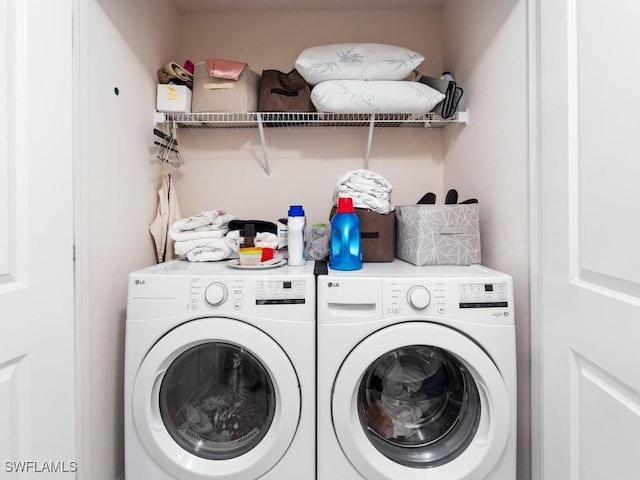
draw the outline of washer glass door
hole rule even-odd
[[[166,371],[160,387],[160,414],[166,428],[175,441],[189,452],[206,459],[221,460],[237,457],[249,451],[260,442],[268,430],[274,417],[275,407],[274,387],[265,367],[252,353],[240,346],[225,342],[209,342],[191,348],[176,358]]]
[[[431,467],[447,463],[461,454],[472,440],[477,430],[480,418],[480,400],[478,390],[469,371],[455,356],[440,348],[423,345],[413,345],[392,350],[375,360],[365,373],[360,383],[358,395],[358,412],[360,421],[369,439],[380,452],[390,459],[401,464],[417,468]]]
[[[171,330],[150,349],[141,364],[134,382],[132,404],[133,421],[139,438],[154,461],[174,477],[183,480],[246,478],[259,478],[274,467],[283,457],[294,439],[301,414],[301,394],[297,374],[290,359],[278,343],[260,329],[238,320],[217,317],[192,320]]]
[[[334,431],[344,454],[363,477],[369,480],[395,479],[414,480],[442,479],[455,480],[483,480],[500,460],[506,445],[512,419],[505,382],[493,361],[482,348],[467,336],[446,326],[424,321],[411,321],[385,327],[365,338],[351,350],[343,362],[335,378],[331,404]]]

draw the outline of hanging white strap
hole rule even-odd
[[[369,168],[369,161],[374,130],[375,122],[375,114],[371,114],[370,120],[368,137],[366,153],[364,165],[364,168],[367,169]]]
[[[262,120],[262,116],[260,113],[256,113],[257,118],[260,137],[263,151],[264,163],[264,169],[268,176],[270,176],[270,167],[268,154],[265,137],[263,124]]]

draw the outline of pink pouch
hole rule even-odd
[[[207,59],[207,69],[211,77],[224,79],[237,80],[247,64],[245,62],[241,62],[217,58]]]

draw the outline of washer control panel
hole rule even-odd
[[[245,316],[301,322],[315,321],[316,292],[313,261],[302,267],[284,267],[262,271],[230,269],[224,262],[188,262],[176,260],[131,273],[129,277],[128,306],[128,319],[156,319],[173,317],[179,315],[190,315],[194,318],[211,316],[239,318]]]
[[[221,307],[231,302],[238,309],[237,305],[241,305],[245,294],[245,282],[241,280],[222,281],[197,277],[191,279],[190,298],[191,302],[189,307],[193,310],[199,309],[203,304],[215,307]]]
[[[198,309],[201,303],[216,307],[220,307],[229,304],[233,306],[234,310],[238,310],[247,305],[294,305],[307,303],[307,280],[303,279],[280,280],[260,280],[252,281],[237,279],[223,282],[201,278],[194,278],[191,282],[191,309]]]
[[[511,290],[508,280],[496,278],[479,279],[408,277],[391,277],[382,279],[382,314],[391,317],[448,317],[466,321],[505,324],[512,322]]]
[[[483,308],[508,307],[508,287],[506,282],[497,282],[495,283],[463,283],[459,285],[459,308]]]
[[[305,280],[272,280],[258,281],[256,284],[256,305],[271,305],[294,304],[302,304],[306,303],[305,293],[306,289]]]
[[[408,278],[393,278],[383,282],[383,304],[384,314],[399,315],[405,315],[413,313],[429,313],[438,312],[443,315],[447,310],[446,303],[447,288],[445,284],[441,282],[435,281],[431,283],[417,283],[419,280]]]

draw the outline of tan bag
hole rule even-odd
[[[387,214],[382,214],[363,208],[353,208],[360,221],[360,230],[362,257],[363,262],[392,262],[395,256],[396,234],[396,217],[395,210]],[[331,209],[330,219],[332,219],[336,212],[336,206]]]
[[[192,100],[192,113],[217,112],[255,112],[257,107],[258,95],[259,75],[247,67],[243,68],[238,80],[216,78],[210,77],[206,62],[200,62],[195,64],[194,82]]]

